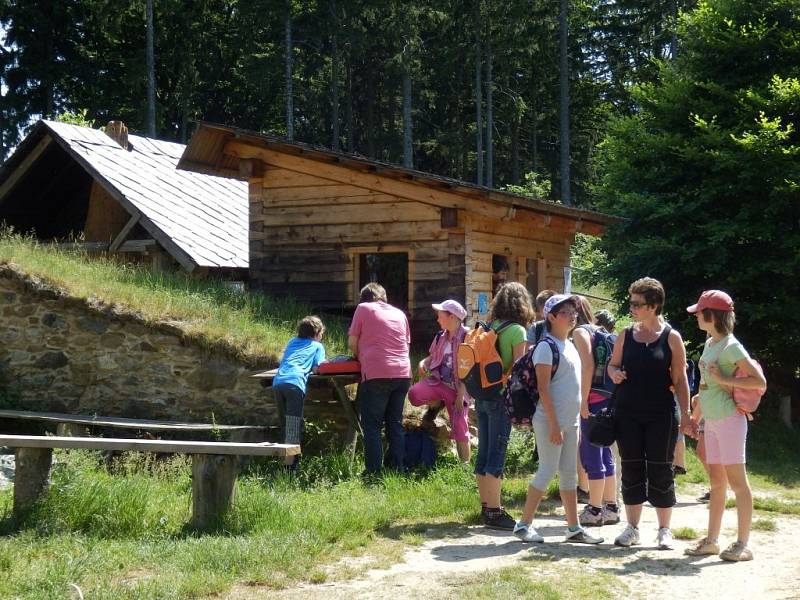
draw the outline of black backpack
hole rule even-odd
[[[546,336],[516,361],[512,367],[504,397],[505,408],[512,425],[520,427],[530,427],[539,399],[539,394],[535,368],[533,361],[533,357],[536,347],[542,343],[546,343],[550,346],[553,358],[551,378],[558,369],[560,357],[558,347],[552,338]]]

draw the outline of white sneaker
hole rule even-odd
[[[630,524],[628,524],[621,534],[617,536],[614,542],[615,545],[625,547],[629,547],[633,545],[638,545],[640,542],[640,536],[638,528]]]
[[[599,544],[604,541],[602,537],[596,537],[588,534],[581,526],[578,530],[574,531],[567,530],[565,534],[565,541],[568,542],[590,544]]]
[[[661,527],[658,531],[656,540],[658,549],[672,549],[674,545],[674,538],[672,533],[670,529],[666,527]]]
[[[528,543],[543,543],[544,539],[531,525],[517,520],[512,533],[523,542]]]

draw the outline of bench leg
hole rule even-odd
[[[348,423],[348,430],[346,435],[345,444],[349,450],[351,457],[351,462],[354,458],[357,442],[359,434],[363,438],[363,432],[361,426],[359,417],[353,402],[349,398],[344,386],[334,380],[331,383],[335,395],[342,407]]]
[[[233,503],[235,484],[238,467],[237,456],[227,455],[193,454],[192,461],[193,512],[192,522],[193,526],[199,529],[206,529],[216,524]]]
[[[13,513],[15,518],[22,518],[31,507],[33,503],[47,491],[49,484],[49,477],[52,460],[52,448],[16,448],[15,453],[15,467]]]

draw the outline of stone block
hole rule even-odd
[[[62,330],[68,330],[69,326],[65,318],[59,314],[49,312],[44,314],[41,318],[41,322],[44,326],[55,329]]]
[[[120,347],[126,340],[126,336],[122,333],[117,332],[113,333],[108,332],[101,335],[100,342],[102,347],[109,349],[115,349]]]
[[[47,352],[38,357],[33,364],[34,367],[42,369],[57,369],[66,366],[69,362],[68,357],[62,352]]]
[[[186,377],[187,383],[201,391],[209,391],[217,389],[234,389],[237,383],[239,373],[242,369],[238,366],[227,360],[213,358],[208,360],[205,360]]]
[[[108,324],[100,320],[89,317],[81,317],[77,319],[78,326],[83,330],[98,334],[101,334],[106,332],[108,328]]]

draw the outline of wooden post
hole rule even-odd
[[[52,448],[16,448],[15,453],[15,465],[13,514],[15,518],[22,518],[28,511],[36,500],[48,491],[50,469],[52,462]]]
[[[238,469],[237,457],[233,455],[195,454],[192,457],[193,508],[192,525],[199,529],[206,529],[218,523],[219,519],[226,513],[232,504],[234,497],[235,482]]]
[[[793,429],[792,419],[791,414],[791,402],[792,400],[791,395],[786,395],[780,396],[779,415],[781,420],[788,429]]]
[[[359,434],[363,437],[363,432],[357,412],[345,389],[343,384],[333,377],[330,379],[335,395],[341,404],[348,422],[348,429],[345,444],[349,448],[351,456],[351,461],[354,457]]]
[[[56,428],[56,435],[63,437],[84,437],[88,435],[88,428],[84,425],[76,423],[68,423],[64,422],[58,424]]]

